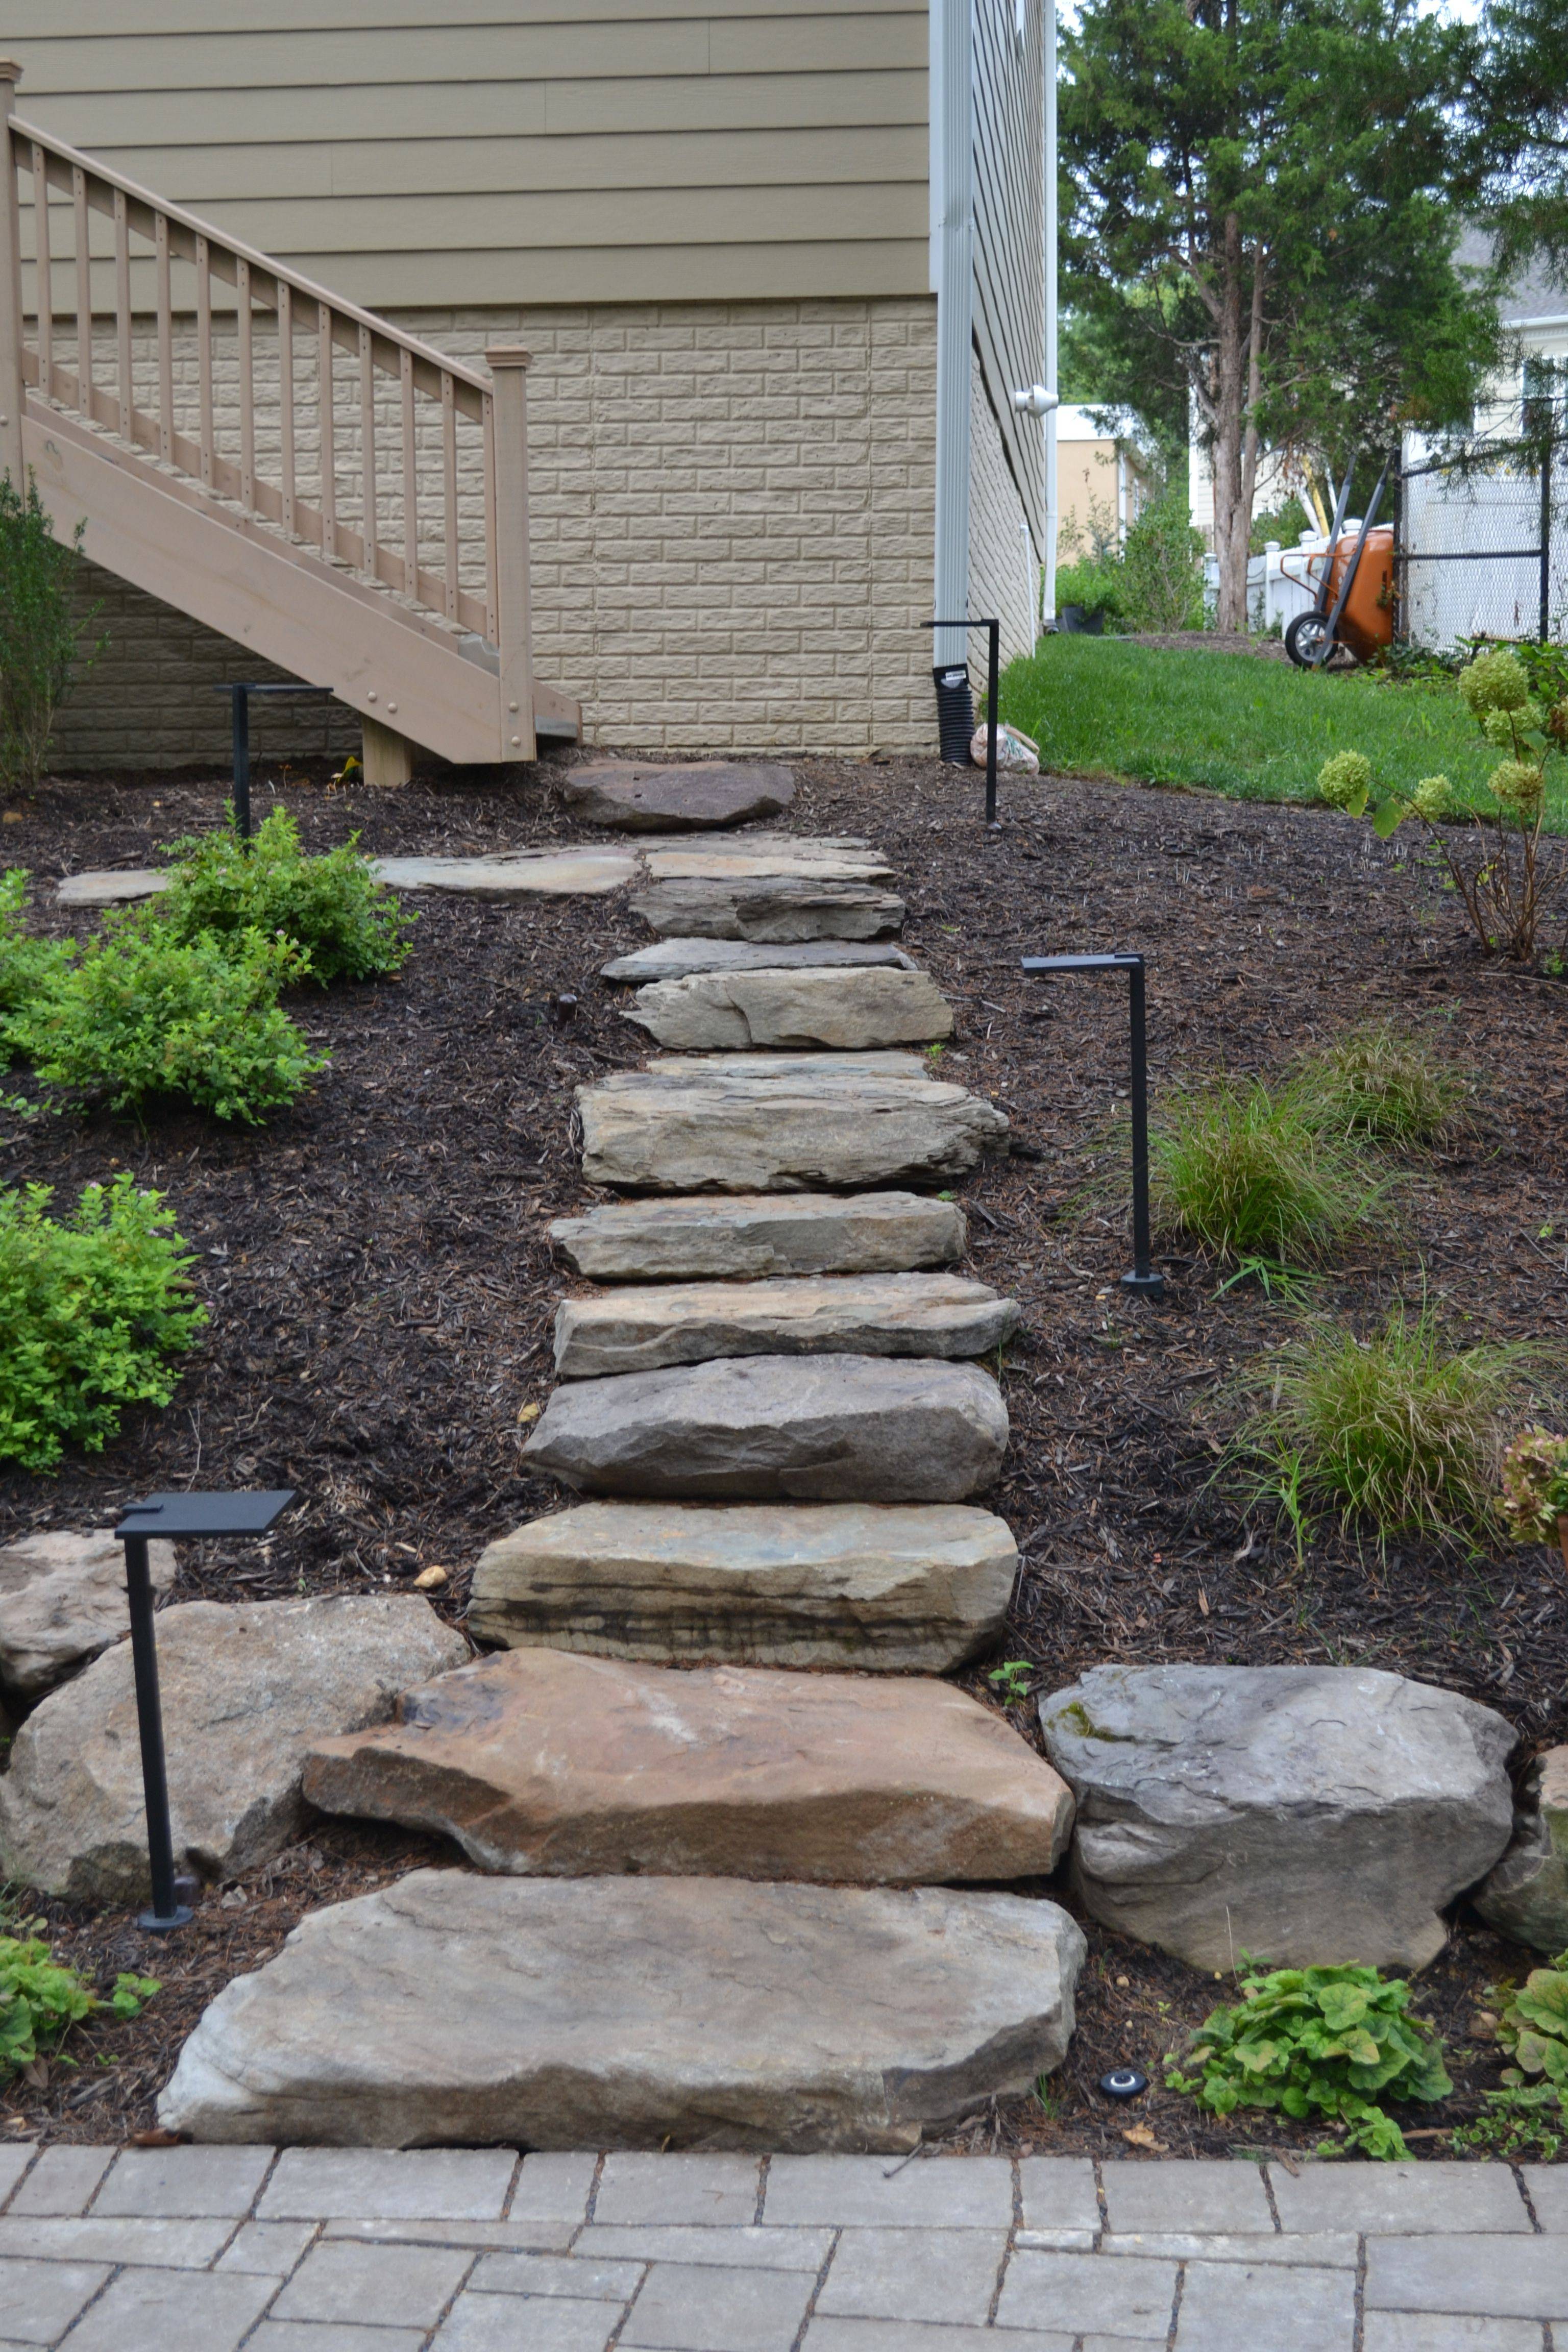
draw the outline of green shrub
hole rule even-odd
[[[74,942],[47,940],[29,933],[25,928],[27,873],[17,867],[0,877],[0,1068],[15,1056],[17,1047],[16,1031],[52,986],[57,975],[76,954]]]
[[[4,2083],[41,2056],[58,2050],[73,2024],[107,2010],[121,2019],[132,2020],[162,1988],[158,1980],[121,1972],[108,2000],[100,1998],[77,1969],[54,1961],[47,1943],[37,1936],[0,1935],[0,2083]],[[41,1919],[21,1922],[25,1928],[43,1926]]]
[[[1356,1029],[1303,1062],[1292,1084],[1291,1093],[1308,1120],[1341,1136],[1362,1137],[1373,1143],[1398,1150],[1438,1142],[1459,1125],[1471,1087],[1467,1076],[1445,1061],[1423,1040],[1381,1024],[1371,1024]]]
[[[112,915],[75,961],[58,971],[47,992],[14,1026],[15,1040],[40,1080],[76,1099],[100,1099],[114,1109],[132,1108],[159,1096],[180,1096],[218,1118],[255,1123],[295,1100],[329,1057],[310,1052],[300,1032],[276,1002],[280,987],[303,976],[306,960],[292,941],[249,930],[224,939],[206,931],[184,943],[146,908]]]
[[[69,695],[78,664],[94,659],[99,647],[83,656],[80,637],[98,607],[79,620],[73,604],[85,524],[79,524],[70,545],[58,542],[30,472],[25,497],[7,475],[0,476],[0,786],[35,785],[44,770],[57,712]]]
[[[1470,1541],[1496,1532],[1499,1471],[1506,1428],[1526,1381],[1531,1357],[1525,1348],[1483,1343],[1450,1352],[1428,1302],[1413,1314],[1399,1301],[1367,1339],[1334,1322],[1316,1323],[1253,1367],[1247,1381],[1262,1402],[1239,1435],[1245,1452],[1268,1465],[1273,1490],[1303,1516],[1319,1507],[1336,1510],[1344,1525],[1363,1519],[1384,1538],[1398,1535]]]
[[[1170,1098],[1150,1142],[1151,1201],[1155,1216],[1167,1230],[1177,1229],[1217,1256],[1246,1264],[1285,1267],[1320,1261],[1356,1233],[1386,1223],[1387,1180],[1370,1169],[1355,1147],[1326,1131],[1290,1089],[1273,1095],[1260,1081],[1244,1085],[1225,1083]]]
[[[1189,498],[1184,474],[1145,507],[1127,531],[1122,550],[1123,609],[1132,628],[1161,634],[1204,629],[1205,620],[1204,601],[1203,538],[1191,523]]]
[[[157,912],[176,940],[190,942],[205,932],[233,940],[251,929],[289,938],[309,958],[309,975],[324,987],[336,980],[358,981],[396,972],[411,951],[405,936],[417,918],[405,912],[396,896],[377,882],[368,861],[356,850],[357,835],[345,845],[319,856],[302,851],[295,821],[285,809],[275,807],[246,846],[233,822],[205,835],[189,837],[173,845],[177,862]]]
[[[192,1293],[187,1271],[193,1261],[158,1193],[140,1191],[127,1171],[107,1185],[89,1184],[70,1218],[56,1223],[47,1213],[53,1192],[43,1184],[0,1192],[0,1458],[16,1459],[32,1471],[53,1468],[68,1442],[97,1453],[117,1433],[122,1408],[132,1403],[167,1404],[178,1380],[169,1360],[188,1349],[207,1315]]]
[[[1058,569],[1055,580],[1056,608],[1058,614],[1068,606],[1078,605],[1087,614],[1100,612],[1111,621],[1122,617],[1126,608],[1122,565],[1114,554],[1083,556]]]
[[[1300,496],[1293,491],[1287,494],[1279,505],[1254,514],[1250,530],[1249,552],[1256,555],[1265,553],[1270,541],[1276,541],[1286,551],[1298,547],[1302,533],[1318,530],[1318,522]]]
[[[1278,2112],[1301,2122],[1317,2114],[1345,2126],[1345,2143],[1378,2159],[1403,2160],[1408,2154],[1400,2129],[1376,2101],[1381,2096],[1430,2103],[1452,2091],[1440,2038],[1428,2023],[1410,2014],[1410,1989],[1402,1979],[1383,1980],[1374,1968],[1342,1967],[1267,1971],[1267,1964],[1243,1957],[1240,2004],[1215,2010],[1194,2037],[1183,2067],[1173,2060],[1166,2087],[1194,2095],[1201,2107],[1222,2118],[1242,2108]]]

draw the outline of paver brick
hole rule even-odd
[[[569,2220],[543,2221],[486,2221],[358,2220],[341,2216],[324,2224],[324,2238],[377,2244],[439,2245],[479,2251],[531,2252],[565,2252],[571,2245],[578,2226]]]
[[[683,2223],[710,2225],[751,2224],[755,2218],[758,2191],[759,2159],[737,2155],[689,2153],[665,2154],[613,2153],[605,2158],[594,2206],[594,2221],[608,2224]]]
[[[432,2352],[605,2352],[612,2331],[619,2319],[619,2306],[599,2301],[554,2299],[520,2301],[510,2297],[464,2293],[432,2341]]]
[[[6,2208],[7,2215],[72,2216],[83,2211],[117,2153],[110,2147],[61,2145],[44,2149]]]
[[[248,2340],[245,2352],[421,2352],[426,2341],[426,2331],[419,2328],[390,2328],[343,2324],[317,2325],[266,2319]]]
[[[59,2337],[110,2275],[108,2266],[0,2259],[0,2329],[5,2342],[49,2345]]]
[[[654,2265],[619,2339],[624,2347],[658,2347],[658,2352],[790,2352],[809,2301],[812,2281],[802,2273],[676,2264]]]
[[[272,2161],[273,2150],[266,2146],[182,2147],[156,2150],[127,2149],[119,2156],[103,2180],[92,2205],[94,2216],[152,2216],[170,2218],[241,2217],[249,2211]]]
[[[1366,2308],[1558,2320],[1568,2316],[1568,2241],[1557,2236],[1428,2235],[1373,2238],[1369,2243],[1365,2295]]]
[[[373,2246],[327,2240],[314,2248],[284,2288],[272,2312],[276,2318],[375,2325],[435,2326],[465,2279],[473,2259],[466,2250],[437,2247]]]
[[[1526,2189],[1542,2229],[1550,2233],[1568,2232],[1568,2166],[1529,2165],[1523,2168],[1523,2179]]]
[[[1350,2230],[1368,2234],[1409,2234],[1416,2232],[1530,2231],[1531,2221],[1513,2173],[1506,2165],[1428,2162],[1396,2164],[1360,2161],[1326,2165],[1308,2164],[1295,2176],[1278,2164],[1268,2168],[1282,2229],[1288,2233]]]
[[[1002,2337],[986,2328],[829,2315],[814,2316],[804,2340],[804,2352],[1073,2352],[1077,2340],[1073,2334],[1014,2331]],[[1113,2352],[1143,2352],[1140,2345],[1121,2339]]]
[[[1195,2263],[1187,2267],[1175,2337],[1176,2352],[1256,2352],[1266,2345],[1289,2346],[1289,2352],[1352,2352],[1355,2328],[1355,2279],[1350,2272],[1261,2265]]]
[[[223,2352],[235,2351],[276,2290],[276,2282],[266,2278],[129,2268],[115,2278],[71,2332],[70,2352]]]
[[[892,2160],[885,2155],[775,2156],[769,2166],[762,2219],[772,2225],[875,2226],[940,2229],[1009,2227],[1014,2217],[1011,2165],[1001,2158],[939,2158]]]
[[[578,2258],[676,2263],[817,2272],[826,2259],[835,2235],[830,2229],[754,2227],[717,2229],[672,2225],[638,2227],[602,2226],[595,2223],[583,2231],[573,2250]]]
[[[0,2206],[26,2174],[36,2152],[34,2142],[25,2142],[0,2147]]]
[[[1544,2335],[1541,2324],[1531,2321],[1467,2316],[1373,2312],[1364,2315],[1363,2352],[1542,2352]]]
[[[1086,2158],[1033,2157],[1023,2159],[1018,2166],[1023,2226],[1031,2231],[1071,2229],[1099,2231],[1101,2220],[1092,2163]]]
[[[1156,2162],[1129,2160],[1106,2162],[1100,2167],[1110,2231],[1119,2235],[1140,2231],[1273,2232],[1275,2226],[1261,2173],[1258,2167],[1234,2161],[1201,2159]]]
[[[986,2319],[1008,2244],[1005,2231],[847,2229],[841,2235],[816,2307],[821,2313],[981,2326]]]
[[[642,2280],[643,2266],[635,2261],[610,2262],[545,2255],[500,2253],[482,2256],[468,2283],[470,2292],[533,2296],[561,2296],[627,2303]]]
[[[285,2148],[257,2210],[260,2219],[500,2220],[517,2161],[510,2149],[398,2150],[397,2149]]]
[[[236,2272],[282,2278],[288,2274],[308,2248],[315,2233],[315,2225],[308,2222],[248,2222],[240,2228],[214,2267],[217,2272]]]
[[[580,2225],[584,2219],[597,2168],[597,2157],[592,2152],[539,2151],[524,2158],[513,2186],[507,2211],[509,2220],[566,2220]]]
[[[1131,2258],[1111,2263],[1095,2255],[1024,2252],[1015,2253],[1008,2263],[994,2322],[998,2329],[1051,2326],[1070,2330],[1099,2329],[1109,2334],[1164,2343],[1176,2293],[1177,2265],[1173,2262]]]
[[[1159,2257],[1183,2262],[1237,2263],[1281,2266],[1302,2265],[1354,2270],[1359,2259],[1359,2240],[1347,2232],[1308,2235],[1219,2234],[1142,2231],[1121,2235],[1107,2233],[1100,2240],[1102,2255]]]
[[[216,2256],[232,2232],[233,2222],[226,2219],[184,2221],[86,2217],[6,2217],[0,2218],[0,2254],[63,2261],[82,2260],[182,2270],[205,2269]]]

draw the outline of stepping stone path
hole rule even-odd
[[[1063,1853],[1074,1813],[1068,1789],[999,1714],[934,1677],[983,1652],[1003,1626],[1017,1561],[1010,1529],[972,1501],[995,1480],[1009,1433],[1000,1385],[982,1365],[1016,1328],[1015,1302],[943,1268],[966,1247],[961,1207],[931,1196],[1007,1141],[1005,1115],[905,1046],[951,1034],[952,1008],[893,936],[905,913],[879,855],[862,840],[744,834],[718,844],[643,837],[619,854],[646,885],[630,903],[664,942],[615,961],[607,976],[644,983],[628,1013],[676,1052],[578,1090],[585,1181],[645,1198],[604,1202],[551,1228],[561,1255],[601,1288],[560,1303],[554,1389],[523,1451],[528,1465],[591,1497],[491,1543],[472,1577],[468,1629],[502,1651],[406,1693],[396,1723],[318,1724],[304,1769],[307,1795],[326,1809],[447,1832],[485,1874],[433,1871],[307,1918],[275,1960],[227,1987],[193,2034],[160,2109],[165,2126],[204,2138],[894,2150],[1052,2070],[1065,2053],[1084,1939],[1056,1905],[944,1884],[1038,1879]],[[575,777],[633,825],[672,822],[673,782]]]
[[[781,814],[794,801],[795,786],[792,771],[782,765],[715,761],[668,765],[605,761],[572,768],[559,777],[556,788],[569,809],[587,822],[623,831],[696,830],[734,825]]]
[[[908,1884],[1009,1880],[1049,1874],[1068,1841],[1073,1805],[1064,1782],[1008,1725],[952,1685],[926,1679],[858,1677],[724,1666],[687,1671],[536,1648],[510,1651],[445,1675],[404,1698],[396,1725],[318,1743],[305,1763],[304,1793],[324,1810],[448,1833],[482,1869],[563,1876],[635,1872],[782,1880]]]

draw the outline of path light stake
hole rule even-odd
[[[138,1926],[150,1932],[164,1933],[188,1923],[193,1912],[178,1900],[163,1734],[148,1542],[153,1535],[169,1539],[265,1535],[294,1498],[294,1489],[229,1493],[162,1493],[128,1507],[112,1534],[123,1543],[153,1894],[152,1908],[139,1916]]]
[[[985,627],[988,637],[987,671],[987,736],[985,824],[991,831],[999,828],[996,805],[1000,621],[997,617],[973,622],[932,621],[926,625],[933,629]]]
[[[1151,1264],[1147,1096],[1145,969],[1142,954],[1122,951],[1022,958],[1021,968],[1026,973],[1088,973],[1126,970],[1130,980],[1134,1268],[1121,1277],[1121,1286],[1138,1294],[1157,1299],[1164,1294],[1164,1277]]]
[[[280,696],[331,695],[331,688],[291,683],[280,684],[230,681],[214,688],[231,697],[234,802],[237,832],[242,842],[248,843],[252,833],[249,780],[248,698],[253,695]]]

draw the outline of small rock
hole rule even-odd
[[[300,1837],[306,1820],[300,1781],[305,1749],[327,1731],[348,1732],[388,1718],[398,1694],[468,1655],[463,1636],[442,1623],[423,1598],[388,1594],[228,1604],[193,1601],[163,1610],[156,1619],[160,1680],[176,1866],[209,1877],[237,1877]],[[79,1676],[45,1698],[25,1722],[0,1784],[0,1874],[73,1900],[123,1903],[144,1897],[149,1885],[143,1798],[130,1643],[107,1650]]]
[[[583,1653],[672,1663],[853,1668],[898,1674],[942,1673],[967,1662],[1001,1633],[1018,1559],[1007,1524],[989,1513],[966,1506],[787,1505],[716,1507],[607,1501],[585,1504],[526,1524],[486,1548],[473,1574],[468,1622],[477,1640],[510,1644],[540,1643]]]
[[[850,1195],[806,1194],[656,1199],[608,1204],[549,1226],[551,1241],[584,1276],[600,1282],[657,1281],[684,1277],[763,1277],[826,1273],[896,1272],[938,1265],[962,1256],[967,1245],[967,1223],[956,1203],[898,1191]]]
[[[1500,1716],[1459,1696],[1384,1672],[1363,1669],[1177,1665],[1098,1668],[1039,1703],[1047,1753],[1079,1800],[1072,1872],[1089,1914],[1118,1932],[1171,1951],[1198,1969],[1231,1970],[1243,1952],[1289,1966],[1356,1964],[1404,1969],[1426,1965],[1447,1940],[1441,1909],[1484,1874],[1506,1842],[1511,1808],[1505,1764],[1516,1735]]]
[[[523,2147],[907,2151],[997,2097],[1026,2092],[1066,2054],[1085,1938],[1053,1903],[984,1893],[775,1885],[721,1878],[521,1879],[426,1869],[381,1891],[307,1916],[274,1959],[230,1982],[202,2016],[159,2103],[160,2122],[200,2140],[384,2147],[498,2144]]]
[[[432,1564],[420,1571],[413,1580],[415,1589],[420,1591],[432,1591],[440,1589],[449,1582],[449,1572],[443,1565]]]
[[[622,1012],[666,1047],[689,1051],[742,1051],[761,1047],[858,1050],[944,1039],[953,1032],[952,1007],[925,973],[917,971],[773,969],[740,972],[696,974],[644,986]]]
[[[647,983],[708,972],[867,967],[914,971],[914,960],[899,947],[885,942],[820,940],[781,945],[722,939],[667,939],[614,960],[602,968],[601,976],[608,982]]]
[[[123,1546],[106,1529],[89,1533],[42,1532],[0,1549],[0,1684],[16,1696],[30,1697],[49,1688],[130,1633]],[[173,1544],[153,1540],[148,1547],[151,1579],[156,1591],[171,1589],[176,1573]]]
[[[1007,1413],[995,1381],[973,1365],[828,1354],[803,1359],[734,1359],[565,1385],[556,1390],[523,1452],[531,1467],[552,1472],[570,1486],[592,1493],[700,1500],[961,1501],[985,1488],[996,1476],[1008,1437]]]
[[[836,1353],[875,1356],[958,1359],[986,1355],[1005,1342],[1018,1323],[1016,1302],[1001,1297],[986,1285],[949,1274],[900,1274],[861,1276],[816,1276],[791,1280],[622,1288],[562,1302],[554,1325],[555,1370],[562,1380],[604,1377],[723,1357]]]
[[[631,909],[660,935],[787,943],[820,940],[875,940],[901,931],[906,908],[898,897],[866,883],[776,877],[770,878],[663,880],[640,890],[630,900]]]
[[[1073,1807],[1065,1784],[1010,1727],[966,1695],[931,1678],[853,1676],[721,1667],[683,1670],[526,1647],[468,1664],[404,1696],[395,1724],[316,1744],[305,1763],[304,1793],[321,1810],[449,1834],[481,1869],[569,1877],[629,1872],[812,1882],[902,1884],[1012,1880],[1049,1874],[1068,1840]]]
[[[556,783],[566,804],[586,822],[623,831],[697,830],[736,825],[779,814],[792,803],[795,788],[792,771],[779,764],[712,761],[664,765],[642,762],[595,762],[566,770]]]
[[[1568,1948],[1568,1746],[1547,1749],[1531,1767],[1514,1819],[1512,1843],[1472,1898],[1476,1909],[1493,1926],[1514,1939],[1554,1957]]]

